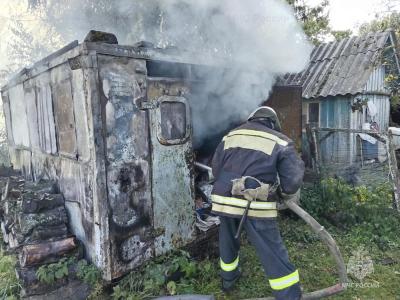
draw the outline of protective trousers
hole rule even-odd
[[[298,272],[289,260],[288,254],[281,237],[276,219],[247,219],[244,225],[247,235],[251,243],[256,249],[274,295],[277,300],[297,300],[301,298],[301,292]],[[227,281],[234,281],[240,274],[238,267],[239,265],[239,255],[240,241],[234,238],[240,222],[239,218],[224,217],[220,217],[221,223],[219,229],[219,243],[220,257],[221,277]]]

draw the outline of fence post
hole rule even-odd
[[[320,164],[321,160],[320,153],[319,141],[317,138],[317,133],[316,135],[317,128],[313,127],[314,128],[311,128],[313,144],[314,148],[315,158],[315,162],[317,175],[320,175],[321,170],[320,169]]]
[[[393,207],[399,211],[400,211],[400,207],[399,203],[400,199],[399,192],[400,192],[399,187],[399,172],[397,164],[397,161],[393,144],[392,142],[393,138],[391,131],[388,131],[388,134],[386,138],[386,144],[388,159],[390,176],[392,180],[393,184],[393,196],[394,194],[393,201]]]

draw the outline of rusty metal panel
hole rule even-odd
[[[302,88],[299,86],[275,86],[268,100],[263,104],[270,106],[275,109],[278,115],[282,128],[282,132],[294,141],[296,145],[300,150],[302,142]]]
[[[50,154],[56,154],[57,152],[56,132],[54,118],[53,102],[52,97],[50,82],[50,77],[48,73],[44,73],[36,79],[37,110],[38,118],[38,127],[39,141],[40,147],[43,152]]]
[[[72,75],[71,81],[72,83],[72,93],[74,105],[75,126],[76,132],[77,149],[77,153],[78,159],[84,162],[88,162],[90,159],[89,136],[88,111],[86,104],[86,100],[84,86],[84,75],[82,69],[71,71]]]
[[[32,170],[34,180],[44,179],[53,180],[57,181],[59,177],[60,161],[58,157],[41,152],[33,151],[32,154]]]
[[[32,149],[39,150],[40,148],[39,144],[38,125],[37,115],[36,102],[36,90],[34,86],[31,81],[29,81],[24,83],[25,100],[26,104],[27,114],[27,118],[31,147]]]
[[[70,78],[61,81],[53,83],[54,106],[55,112],[55,116],[57,127],[59,149],[59,153],[69,156],[76,157],[76,140],[75,129],[74,106],[72,96],[72,92]]]
[[[32,174],[31,153],[29,150],[21,149],[14,149],[14,151],[10,151],[10,161],[12,162],[14,170],[20,170],[23,175],[28,179],[31,180],[32,178]]]
[[[24,95],[23,85],[21,84],[11,88],[9,91],[9,95],[11,116],[11,124],[14,140],[16,146],[30,147],[29,131],[28,127],[28,123],[26,111],[26,105]]]
[[[8,92],[3,92],[2,94],[3,110],[5,118],[6,129],[7,135],[8,144],[11,146],[15,145],[14,144],[14,141],[13,136],[11,122],[11,115],[9,99]]]
[[[59,183],[60,189],[66,200],[66,207],[70,213],[71,227],[72,232],[83,242],[89,259],[95,260],[95,244],[93,231],[94,225],[93,194],[92,195],[93,178],[90,167],[67,158],[61,158]]]
[[[188,138],[191,134],[191,124],[188,103],[182,95],[186,93],[187,89],[182,82],[155,81],[148,82],[148,101],[154,104],[155,109],[150,109],[150,124],[152,151],[152,182],[153,218],[154,230],[159,234],[155,239],[155,255],[160,255],[172,249],[179,248],[194,239],[194,184],[192,171],[193,161],[192,141]],[[185,105],[184,109],[173,111],[162,107],[167,104],[180,105]],[[185,124],[184,133],[182,135],[182,124]],[[172,125],[178,125],[178,130]]]
[[[148,119],[147,113],[138,108],[139,101],[145,97],[146,85],[145,77],[146,71],[145,61],[133,59],[104,56],[99,56],[98,61],[102,100],[102,105],[105,109],[105,121],[108,199],[110,210],[109,218],[111,250],[111,278],[118,277],[141,264],[153,256],[152,223],[152,209],[150,183],[150,155],[149,146]]]

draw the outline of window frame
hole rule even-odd
[[[160,143],[164,145],[180,145],[186,143],[189,138],[191,134],[191,120],[190,107],[188,102],[186,98],[182,96],[173,96],[163,95],[157,99],[157,110],[156,114],[157,116],[157,138]],[[161,105],[166,102],[173,103],[183,103],[185,106],[185,114],[186,121],[185,128],[186,132],[184,137],[180,139],[168,139],[162,136],[162,127],[161,123],[162,119],[161,110]]]

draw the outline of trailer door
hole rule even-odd
[[[154,108],[149,110],[150,130],[152,149],[152,178],[153,218],[153,224],[156,235],[155,242],[155,254],[160,255],[171,249],[177,248],[186,244],[193,239],[195,218],[194,211],[194,179],[191,171],[193,166],[192,135],[189,105],[185,97],[181,95],[183,87],[180,83],[162,82],[156,80],[148,82],[148,102]]]

